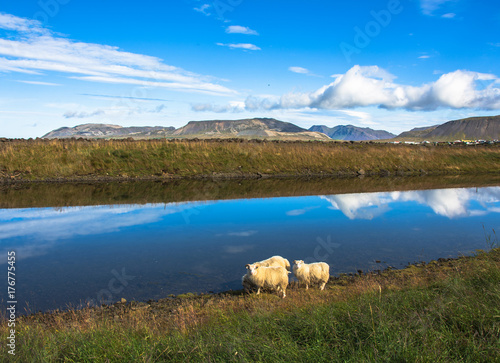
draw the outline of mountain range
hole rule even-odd
[[[183,138],[232,138],[236,137],[293,140],[329,140],[330,138],[324,134],[319,132],[310,131],[288,122],[284,122],[269,118],[253,118],[255,119],[198,121],[192,121],[180,128],[154,126],[156,127],[124,127],[116,125],[98,124],[89,124],[79,125],[71,128],[63,127],[45,134],[42,138],[69,138],[73,137],[94,138],[124,138],[128,137],[139,138],[162,138],[167,137],[172,138],[176,137]]]
[[[45,134],[42,138],[69,138],[73,137],[94,138],[193,138],[233,138],[238,137],[289,140],[337,140],[360,141],[385,139],[417,141],[444,141],[465,140],[500,140],[500,116],[487,116],[485,117],[475,117],[451,121],[438,125],[417,128],[404,132],[397,136],[384,130],[374,130],[370,128],[362,128],[351,125],[341,125],[330,128],[324,125],[315,125],[308,130],[291,123],[268,118],[257,118],[237,120],[226,120],[192,121],[180,128],[156,126],[134,127],[124,127],[116,125],[102,124],[86,124],[73,127],[63,127]]]
[[[81,138],[116,138],[139,137],[145,138],[146,137],[154,138],[163,137],[172,133],[176,129],[173,127],[163,127],[159,126],[151,127],[124,127],[116,125],[106,124],[84,124],[73,127],[63,127],[52,131],[41,137],[50,139],[55,138]]]
[[[336,126],[332,128],[322,125],[315,125],[308,129],[312,131],[322,132],[328,136],[332,139],[337,140],[362,141],[371,140],[388,139],[393,138],[397,135],[391,133],[384,130],[374,130],[370,128],[362,128],[351,125],[342,125]]]
[[[469,140],[496,140],[500,139],[500,116],[487,116],[483,117],[474,117],[450,121],[440,125],[431,126],[426,128],[416,128],[398,135],[396,139],[402,139],[409,140],[413,139],[417,140],[440,141]]]

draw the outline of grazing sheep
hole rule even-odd
[[[307,290],[310,284],[320,283],[320,290],[323,290],[329,278],[329,265],[324,262],[320,262],[308,264],[305,264],[303,260],[295,260],[294,263],[293,270],[294,274],[297,278],[299,280],[299,284],[305,284]]]
[[[291,271],[290,264],[288,260],[280,256],[274,256],[262,261],[256,262],[253,264],[263,267],[281,267],[279,266],[286,268],[287,271]]]
[[[257,294],[260,294],[260,290],[263,288],[283,293],[281,297],[286,298],[286,289],[288,285],[288,272],[285,267],[280,266],[278,267],[269,267],[261,266],[257,264],[247,264],[246,267],[248,271],[247,274],[242,277],[242,283],[245,291],[249,291],[250,289],[257,288]]]
[[[242,276],[242,285],[246,293],[249,293],[255,290],[256,290],[257,287],[252,283],[248,274],[246,274]]]

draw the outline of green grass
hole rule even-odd
[[[59,178],[86,178],[93,177],[116,178],[158,178],[212,176],[220,174],[238,177],[261,174],[276,175],[345,175],[354,174],[361,169],[370,174],[418,174],[423,171],[442,174],[490,173],[500,171],[500,147],[496,145],[468,146],[444,146],[397,145],[369,143],[301,142],[267,142],[198,140],[193,141],[141,140],[71,140],[14,140],[0,142],[0,179],[10,179],[41,180]]]
[[[167,299],[162,303],[135,305],[118,304],[113,307],[30,316],[18,320],[16,361],[118,362],[201,361],[220,362],[241,361],[283,362],[288,361],[345,362],[463,362],[494,362],[500,360],[500,249],[496,248],[487,253],[479,252],[477,256],[444,262],[432,262],[423,266],[353,277],[343,277],[330,282],[325,291],[290,288],[285,300],[271,294],[253,295],[234,294],[221,296],[215,295],[187,296],[181,299]],[[2,324],[1,339],[5,338],[5,324]]]

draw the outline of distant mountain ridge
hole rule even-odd
[[[190,137],[210,138],[225,138],[238,137],[304,140],[330,140],[327,136],[321,133],[316,132],[312,132],[291,123],[268,118],[252,118],[254,119],[231,120],[191,121],[186,125],[180,128],[155,126],[156,127],[124,127],[116,125],[102,124],[85,124],[72,127],[64,127],[51,131],[41,138],[69,138],[73,137],[94,138],[125,138],[129,137],[138,138]]]
[[[244,134],[250,131],[264,131],[289,132],[293,133],[300,132],[307,132],[307,130],[291,123],[276,120],[269,118],[255,118],[253,119],[231,120],[192,121],[191,121],[186,125],[174,131],[173,135],[187,135],[213,133],[217,133]]]
[[[71,128],[69,127],[63,127],[52,131],[43,136],[42,138],[69,138],[73,137],[80,138],[78,137],[89,138],[105,138],[128,137],[163,137],[169,134],[176,129],[173,127],[164,127],[158,126],[152,127],[148,126],[144,127],[124,127],[116,125],[106,124],[83,124]]]
[[[433,125],[435,126],[420,127],[411,129],[410,131],[406,131],[398,135],[397,138],[401,138],[406,139],[406,138],[410,139],[415,138],[425,138],[426,135],[431,131],[438,127],[440,125]]]
[[[384,130],[375,130],[368,128],[362,128],[351,125],[341,125],[330,128],[324,125],[315,125],[307,130],[291,123],[268,118],[257,118],[237,120],[226,120],[192,121],[180,128],[156,126],[134,127],[125,127],[107,124],[85,124],[72,127],[63,127],[52,131],[43,136],[43,138],[129,138],[166,138],[184,137],[215,138],[230,138],[237,137],[291,140],[329,140],[362,141],[386,139],[416,141],[495,140],[500,139],[500,116],[486,116],[484,117],[475,117],[450,121],[439,125],[415,128],[404,132],[397,136]]]
[[[399,134],[396,139],[413,139],[435,141],[473,140],[500,140],[500,116],[485,116],[483,117],[474,117],[450,121],[443,124],[426,128],[419,128]]]
[[[334,140],[365,141],[369,140],[390,139],[397,136],[393,134],[384,130],[374,130],[370,128],[362,128],[351,125],[341,125],[331,128],[324,125],[315,125],[308,129],[312,131],[322,132]]]

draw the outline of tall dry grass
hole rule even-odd
[[[91,176],[104,177],[148,177],[157,178],[173,176],[188,177],[222,174],[235,176],[254,175],[258,173],[274,175],[346,174],[355,173],[362,169],[367,173],[391,173],[410,174],[422,171],[453,174],[498,172],[500,168],[500,147],[495,145],[473,146],[431,146],[364,143],[304,142],[282,142],[216,141],[210,140],[188,141],[147,140],[100,140],[89,141],[71,140],[45,140],[0,142],[0,172],[3,178],[20,179],[79,178]]]

